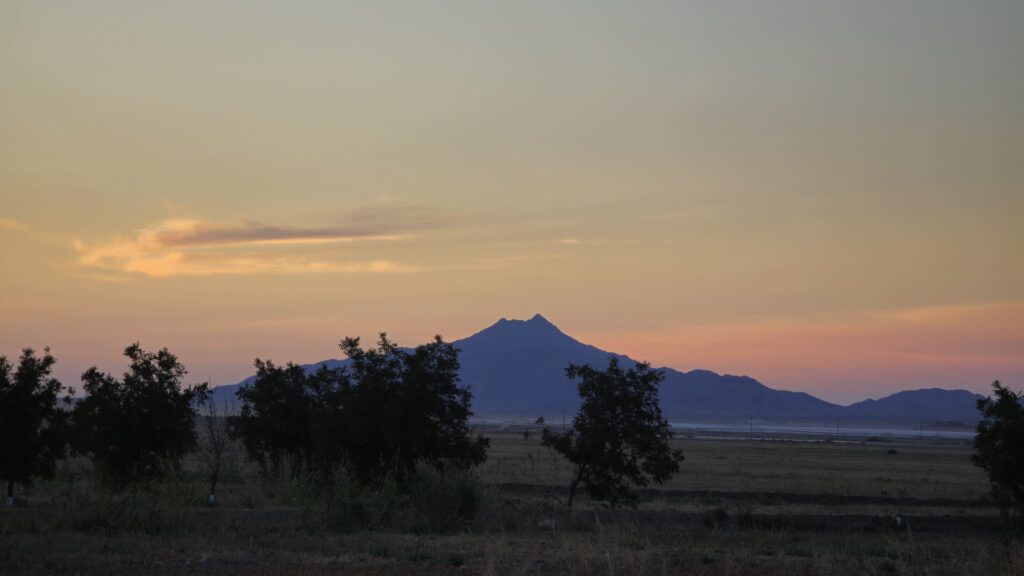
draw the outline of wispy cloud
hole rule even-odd
[[[449,265],[445,266],[441,269],[449,271],[471,271],[502,270],[514,265],[533,262],[538,262],[556,260],[567,258],[565,254],[549,254],[519,254],[481,258],[462,263]]]
[[[105,242],[89,244],[77,239],[73,242],[81,265],[102,270],[142,274],[148,277],[164,277],[188,275],[199,276],[223,274],[280,274],[413,272],[416,267],[382,259],[366,261],[354,260],[329,251],[311,249],[317,246],[361,242],[387,242],[409,237],[399,231],[400,225],[383,223],[378,219],[366,217],[357,223],[328,227],[302,227],[271,225],[253,222],[227,223],[188,219],[169,219],[136,231],[133,235],[121,235]],[[406,227],[423,226],[423,221]]]
[[[620,240],[613,241],[605,239],[596,239],[592,238],[584,239],[572,237],[564,237],[556,239],[553,243],[565,247],[579,247],[583,246],[590,247],[595,247],[608,246],[614,244],[620,244],[624,243]]]
[[[164,222],[160,229],[143,231],[142,240],[158,248],[247,244],[314,244],[349,241],[360,239],[395,239],[394,235],[383,234],[371,227],[350,226],[341,227],[303,228],[264,225],[250,222],[234,226],[191,220],[172,220]]]
[[[13,219],[2,217],[0,217],[0,230],[5,230],[12,231],[23,230],[27,229],[27,225],[23,223]]]

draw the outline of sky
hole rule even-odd
[[[498,320],[542,314],[578,340],[660,365],[750,375],[775,388],[804,391],[842,404],[922,386],[987,390],[993,379],[1024,389],[1024,34],[1024,5],[1013,0],[791,1],[374,1],[370,2],[144,1],[51,2],[7,0],[0,7],[0,353],[15,358],[23,347],[52,347],[60,379],[73,386],[89,365],[121,373],[125,346],[168,347],[187,365],[190,379],[228,385],[250,375],[254,357],[310,362],[339,356],[338,339],[386,332],[401,344],[466,337]]]

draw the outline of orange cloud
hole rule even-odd
[[[334,243],[393,241],[404,237],[400,235],[379,233],[381,227],[359,226],[304,228],[264,225],[255,223],[227,224],[190,219],[171,219],[139,230],[132,236],[118,236],[104,243],[88,245],[77,239],[73,242],[81,265],[111,271],[142,274],[148,277],[195,276],[226,274],[380,273],[417,271],[416,267],[385,260],[357,261],[320,256],[316,258],[302,252],[303,247]],[[274,247],[290,247],[288,252],[282,253]]]
[[[27,228],[27,225],[18,221],[8,218],[0,217],[0,230],[5,230],[12,231],[23,230]]]

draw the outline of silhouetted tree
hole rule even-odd
[[[240,415],[232,419],[232,432],[242,440],[249,455],[260,467],[264,474],[278,472],[283,464],[288,464],[291,472],[295,475],[310,463],[312,447],[309,421],[315,400],[310,394],[306,371],[300,366],[290,363],[282,367],[270,361],[255,359],[256,375],[252,384],[242,386],[236,394],[242,404]]]
[[[457,349],[439,339],[410,351],[401,350],[382,334],[376,349],[362,350],[359,338],[346,338],[339,345],[352,362],[343,368],[331,369],[324,365],[309,375],[301,367],[290,364],[283,368],[257,359],[256,381],[239,389],[238,396],[244,405],[232,428],[242,439],[250,455],[267,470],[287,460],[294,472],[303,468],[317,470],[327,482],[337,468],[344,467],[355,480],[369,484],[391,473],[402,484],[422,461],[437,466],[466,466],[482,462],[486,456],[487,439],[471,436],[467,422],[470,413],[471,390],[459,385]]]
[[[977,406],[983,416],[977,427],[974,445],[976,452],[972,457],[974,463],[986,471],[991,481],[993,498],[1006,514],[1016,509],[1017,515],[1024,514],[1024,395],[1012,391],[996,381],[993,385],[993,396],[977,400]]]
[[[65,427],[67,413],[58,407],[57,402],[63,387],[57,379],[50,377],[55,360],[46,347],[41,358],[30,347],[22,351],[17,369],[12,374],[12,367],[6,357],[0,356],[0,480],[6,481],[8,507],[13,506],[13,493],[15,484],[29,485],[34,477],[52,477],[56,461],[65,454]]]
[[[120,381],[93,366],[81,376],[87,396],[75,406],[73,417],[77,450],[90,456],[102,476],[118,485],[151,479],[179,466],[180,458],[196,445],[196,406],[208,396],[206,383],[183,389],[182,380],[188,371],[165,347],[156,353],[144,352],[136,342],[125,349],[124,355],[130,359],[129,368]]]
[[[599,371],[587,365],[570,364],[566,371],[569,380],[580,379],[578,387],[582,405],[569,430],[559,433],[547,428],[543,430],[542,444],[564,455],[574,466],[567,505],[571,509],[578,486],[583,483],[593,499],[606,501],[615,506],[623,503],[635,504],[636,498],[629,486],[647,486],[651,481],[661,484],[678,471],[680,463],[684,458],[680,450],[670,448],[671,428],[662,415],[658,399],[658,387],[664,376],[643,362],[624,371],[616,358],[610,357],[607,370]]]
[[[437,336],[433,342],[419,346],[411,352],[401,350],[382,333],[375,349],[362,350],[358,338],[345,338],[339,345],[352,362],[349,374],[350,397],[346,412],[349,438],[348,455],[352,473],[362,482],[371,482],[392,473],[401,485],[414,473],[417,464],[423,462],[436,466],[467,467],[485,462],[489,440],[480,436],[472,437],[468,425],[472,395],[470,388],[459,385],[458,350]]]

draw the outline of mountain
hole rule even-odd
[[[902,392],[879,400],[867,400],[846,407],[824,401],[806,393],[772,389],[747,376],[722,375],[706,370],[679,371],[663,367],[664,378],[660,394],[662,409],[667,418],[677,421],[745,422],[751,419],[763,422],[831,423],[840,420],[845,424],[910,425],[940,421],[973,424],[978,419],[974,403],[978,396],[966,391],[933,389]],[[575,384],[565,378],[565,368],[571,363],[605,367],[610,356],[617,357],[625,368],[636,363],[629,357],[604,351],[573,339],[539,314],[528,320],[501,320],[486,329],[453,343],[460,350],[461,380],[473,388],[473,409],[477,417],[535,417],[539,415],[554,418],[575,413],[580,403]],[[233,402],[236,388],[252,381],[251,377],[237,385],[216,387],[214,395],[218,402]],[[328,360],[305,367],[310,371],[324,363],[331,367],[343,366],[348,360]]]
[[[901,421],[915,421],[926,426],[938,423],[955,423],[974,424],[978,419],[979,413],[976,407],[976,401],[984,396],[964,390],[950,390],[934,388],[898,392],[877,400],[869,399],[847,406],[844,410],[844,417],[861,422],[867,423]]]
[[[562,412],[563,407],[570,413],[574,413],[580,402],[575,385],[566,379],[565,370],[569,363],[605,366],[611,354],[592,346],[581,343],[566,335],[539,314],[527,321],[502,319],[490,327],[469,337],[452,343],[460,349],[461,377],[463,382],[472,385],[474,394],[474,411],[479,415],[556,415]],[[633,365],[634,360],[615,354],[627,367]]]
[[[606,366],[609,356],[617,357],[625,368],[636,363],[627,356],[610,353],[579,342],[562,332],[539,314],[526,321],[503,319],[479,333],[454,343],[461,350],[462,380],[474,386],[474,410],[480,415],[559,415],[564,407],[569,414],[574,413],[580,403],[575,384],[565,378],[565,368],[570,363]],[[667,418],[693,420],[746,420],[750,418],[783,420],[828,419],[839,407],[803,393],[774,390],[749,377],[721,375],[705,370],[683,372],[664,368],[665,379],[660,394],[663,411]]]
[[[720,375],[711,371],[699,370],[680,372],[670,369],[663,369],[665,376],[660,395],[665,414],[671,418],[690,421],[731,421],[752,419],[762,421],[813,422],[833,422],[842,412],[841,406],[824,401],[806,393],[772,389],[747,376]]]

